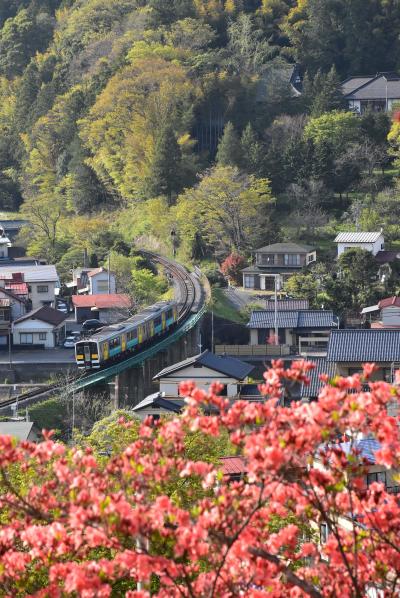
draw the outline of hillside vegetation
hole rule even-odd
[[[132,245],[146,245],[168,253],[176,250],[182,260],[222,259],[232,251],[248,255],[253,246],[290,238],[323,244],[343,227],[384,228],[388,242],[398,239],[397,157],[399,132],[396,122],[387,141],[392,122],[385,114],[369,113],[360,118],[344,111],[338,85],[346,76],[394,70],[400,66],[400,4],[393,0],[83,0],[0,0],[0,210],[19,210],[34,224],[21,238],[31,253],[57,263],[62,274],[81,262],[84,249],[92,256],[92,263],[101,262],[111,249],[118,267],[129,271]],[[288,80],[296,62],[304,78],[303,95],[295,97]]]

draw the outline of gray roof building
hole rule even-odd
[[[328,310],[294,310],[292,311],[282,311],[277,313],[277,324],[278,328],[300,329],[311,328],[320,328],[324,329],[337,327],[337,319],[333,312]],[[265,310],[261,311],[253,311],[249,323],[246,325],[250,328],[263,329],[272,329],[275,325],[275,312],[272,310]]]
[[[373,362],[380,363],[393,363],[400,362],[400,329],[345,329],[341,330],[332,330],[330,337],[327,352],[327,361],[339,363],[369,363]]]
[[[19,421],[7,421],[3,422],[0,422],[0,435],[12,436],[16,438],[21,441],[37,441],[40,435],[33,422]]]
[[[226,356],[218,356],[206,350],[200,354],[177,363],[164,369],[156,375],[153,379],[156,380],[183,369],[191,365],[198,364],[216,371],[217,372],[226,376],[234,378],[238,380],[244,380],[254,368],[253,366],[234,358]]]
[[[277,307],[278,311],[304,310],[309,310],[309,301],[305,299],[279,299],[277,302]],[[266,310],[275,310],[275,299],[266,299]]]

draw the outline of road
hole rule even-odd
[[[14,350],[12,353],[12,363],[16,365],[25,363],[27,364],[64,363],[69,363],[73,364],[75,362],[73,349],[56,348],[44,350],[39,349],[35,350]],[[0,364],[9,364],[9,358],[8,351],[0,351]]]

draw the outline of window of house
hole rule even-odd
[[[31,333],[20,333],[20,344],[33,344],[33,334]]]
[[[39,340],[44,341],[45,341],[47,337],[47,333],[45,332],[40,332],[39,335]]]
[[[261,259],[260,258],[260,263],[264,265],[271,265],[275,264],[275,254],[259,254]]]
[[[99,293],[108,292],[108,281],[98,281],[97,285],[97,289]]]
[[[254,287],[254,276],[249,275],[245,275],[244,278],[244,287],[246,288],[253,289]]]
[[[0,321],[9,321],[8,310],[0,309]]]
[[[321,545],[323,545],[327,542],[329,534],[329,528],[327,523],[321,523],[320,526],[320,541]]]
[[[367,486],[368,486],[375,482],[384,484],[386,487],[386,473],[387,472],[383,471],[382,472],[378,472],[368,473],[367,476]]]
[[[284,261],[285,265],[295,266],[299,266],[300,264],[300,255],[298,254],[285,254],[284,257]]]
[[[48,293],[49,287],[48,289],[48,285],[38,285],[37,288],[37,292],[40,293]]]

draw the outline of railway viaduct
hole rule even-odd
[[[200,271],[191,274],[179,263],[146,251],[148,257],[162,266],[173,280],[174,294],[178,304],[178,325],[176,329],[135,355],[108,367],[79,377],[73,371],[71,381],[66,385],[65,375],[61,382],[3,401],[0,405],[0,415],[7,415],[17,402],[20,408],[42,401],[60,392],[97,394],[103,396],[110,396],[115,408],[133,407],[149,394],[156,392],[158,387],[153,383],[153,377],[166,366],[197,354],[200,349],[200,323],[205,312],[209,293],[208,280],[202,279]]]

